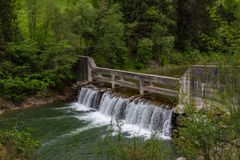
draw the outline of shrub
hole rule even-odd
[[[0,131],[0,159],[23,159],[21,160],[28,159],[32,159],[33,157],[34,152],[37,150],[40,145],[40,142],[32,138],[30,134],[26,132],[22,131],[19,131],[15,129],[14,129],[10,131]]]
[[[35,79],[23,78],[15,77],[17,78],[1,79],[0,82],[0,87],[1,91],[0,95],[8,99],[15,100],[13,101],[18,101],[22,100],[23,97],[27,95],[33,95],[45,90],[49,85],[49,84],[50,83]]]
[[[127,160],[163,160],[168,159],[172,156],[171,155],[169,148],[165,146],[163,141],[160,140],[153,134],[151,138],[149,139],[148,140],[134,137],[132,140],[126,139],[124,138],[122,133],[121,131],[121,127],[123,124],[123,122],[118,120],[116,122],[116,127],[118,128],[116,136],[112,136],[111,129],[104,138],[100,140],[97,146],[96,151],[97,157],[98,159]]]

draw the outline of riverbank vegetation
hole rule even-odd
[[[174,153],[171,152],[171,146],[169,146],[168,142],[160,141],[158,137],[153,133],[151,138],[149,139],[144,139],[136,137],[131,138],[133,139],[128,139],[124,138],[121,127],[122,127],[123,122],[120,120],[115,120],[117,121],[113,121],[108,130],[108,131],[105,136],[100,139],[99,140],[96,146],[96,158],[98,159],[119,160],[144,160],[146,159],[157,160],[174,159]],[[114,126],[118,129],[114,131]],[[113,130],[114,132],[114,136],[112,132]]]
[[[39,142],[31,137],[31,136],[28,132],[22,131],[18,131],[17,129],[13,129],[10,131],[0,131],[0,159],[3,160],[10,160],[15,159],[24,160],[33,159],[35,153],[40,145],[40,142]]]

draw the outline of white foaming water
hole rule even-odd
[[[109,116],[104,115],[101,113],[97,111],[98,112],[93,112],[87,113],[84,115],[80,116],[76,116],[76,118],[80,119],[78,120],[83,120],[91,122],[93,125],[104,126],[109,125],[111,122],[112,118]]]
[[[71,107],[73,111],[84,112],[91,111],[95,109],[86,106],[77,102],[74,103],[73,104],[72,102]]]
[[[134,101],[130,102],[130,100],[114,96],[111,92],[107,91],[98,99],[100,91],[94,89],[86,88],[82,88],[79,94],[78,102],[73,104],[73,109],[77,111],[82,111],[84,112],[93,110],[93,108],[99,108],[93,112],[88,112],[81,116],[77,116],[78,119],[88,121],[95,125],[103,126],[113,124],[113,122],[116,124],[123,123],[121,126],[121,132],[128,132],[128,137],[141,136],[146,138],[150,138],[153,134],[160,138],[166,139],[170,139],[171,135],[171,130],[172,110],[168,109],[163,109],[168,107],[163,105],[159,107],[154,105],[151,105],[142,101]],[[113,125],[113,129],[118,130],[118,125]]]

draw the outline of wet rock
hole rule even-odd
[[[186,160],[186,158],[182,157],[180,157],[175,160]]]

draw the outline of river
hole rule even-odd
[[[96,154],[98,144],[105,135],[110,133],[113,137],[116,130],[109,130],[109,125],[111,120],[107,116],[103,115],[84,106],[79,106],[76,102],[71,103],[59,103],[41,106],[37,106],[31,108],[14,111],[10,111],[0,116],[0,130],[9,129],[16,127],[20,130],[24,130],[29,129],[29,130],[33,137],[41,141],[42,144],[36,155],[34,159],[53,160],[93,160],[97,159]],[[130,142],[134,139],[132,138],[137,136],[139,141],[147,138],[144,131],[142,135],[132,131],[132,126],[130,130],[126,130],[122,133],[125,140]],[[172,152],[172,145],[170,139],[160,139],[159,140],[166,148]],[[76,111],[76,106],[80,107]]]

